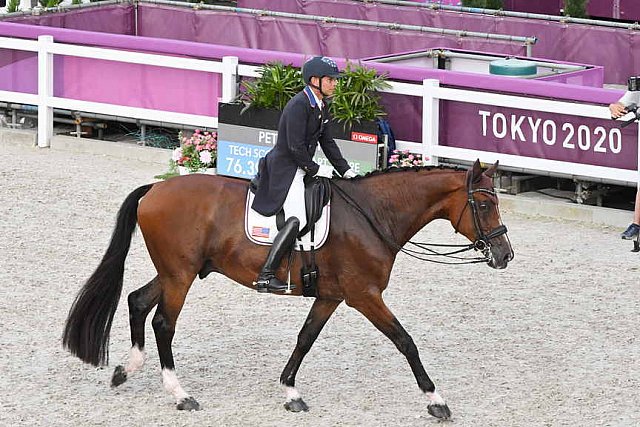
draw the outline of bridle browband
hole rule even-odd
[[[435,244],[410,241],[406,242],[427,252],[422,252],[401,247],[390,237],[383,233],[370,217],[353,198],[337,185],[332,182],[333,187],[340,196],[352,207],[359,212],[377,234],[392,248],[419,260],[442,264],[454,265],[487,262],[491,261],[491,244],[490,240],[507,233],[507,227],[502,224],[486,234],[482,230],[476,202],[474,197],[474,193],[482,193],[497,197],[495,191],[482,188],[472,190],[472,174],[470,169],[466,177],[467,201],[454,228],[458,233],[458,228],[467,207],[471,207],[476,237],[473,243],[465,245]],[[482,253],[483,257],[470,258],[454,256],[473,249]],[[458,260],[453,262],[439,261],[427,257],[442,256]],[[449,252],[437,252],[429,247],[452,248],[460,248]]]

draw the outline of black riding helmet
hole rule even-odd
[[[335,61],[329,58],[320,56],[316,56],[304,63],[302,70],[303,77],[305,84],[310,84],[311,77],[317,77],[321,78],[325,76],[336,78],[340,76],[339,70]]]

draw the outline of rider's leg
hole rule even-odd
[[[304,199],[304,181],[305,171],[298,169],[290,187],[282,208],[287,219],[284,226],[278,233],[275,238],[266,261],[256,281],[257,290],[260,292],[279,292],[287,290],[287,284],[276,278],[275,273],[279,267],[283,257],[291,251],[295,243],[295,239],[299,231],[306,223],[306,215]]]
[[[292,249],[299,230],[299,220],[295,217],[289,217],[284,226],[276,236],[266,260],[256,281],[256,288],[258,292],[279,292],[287,290],[288,285],[274,276],[280,265],[282,260],[286,254],[289,254]]]

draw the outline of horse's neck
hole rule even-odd
[[[448,199],[454,192],[460,188],[462,180],[454,171],[434,169],[436,170],[418,172],[414,171],[400,172],[391,172],[387,176],[381,175],[369,188],[370,193],[367,199],[376,221],[388,235],[392,236],[399,246],[403,245],[424,226],[433,220],[439,218],[449,219]]]

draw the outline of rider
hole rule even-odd
[[[312,159],[319,143],[326,157],[344,179],[358,176],[349,166],[331,135],[329,128],[330,118],[326,98],[334,94],[339,74],[338,67],[334,61],[326,57],[317,56],[310,59],[302,67],[303,80],[307,86],[287,103],[279,120],[277,143],[260,162],[259,183],[252,206],[254,210],[265,216],[273,216],[283,208],[286,220],[282,228],[275,237],[264,265],[255,283],[258,292],[280,292],[287,289],[287,284],[276,278],[275,274],[285,254],[289,253],[292,248],[299,230],[306,225],[306,214],[304,202],[304,176],[332,178],[333,168],[328,165],[319,165]]]
[[[630,77],[629,79],[627,92],[616,102],[609,105],[610,112],[613,118],[618,118],[626,114],[627,114],[627,109],[631,104],[640,105],[640,77]],[[631,240],[637,237],[640,233],[640,187],[637,191],[636,196],[633,221],[621,235],[622,239]]]

